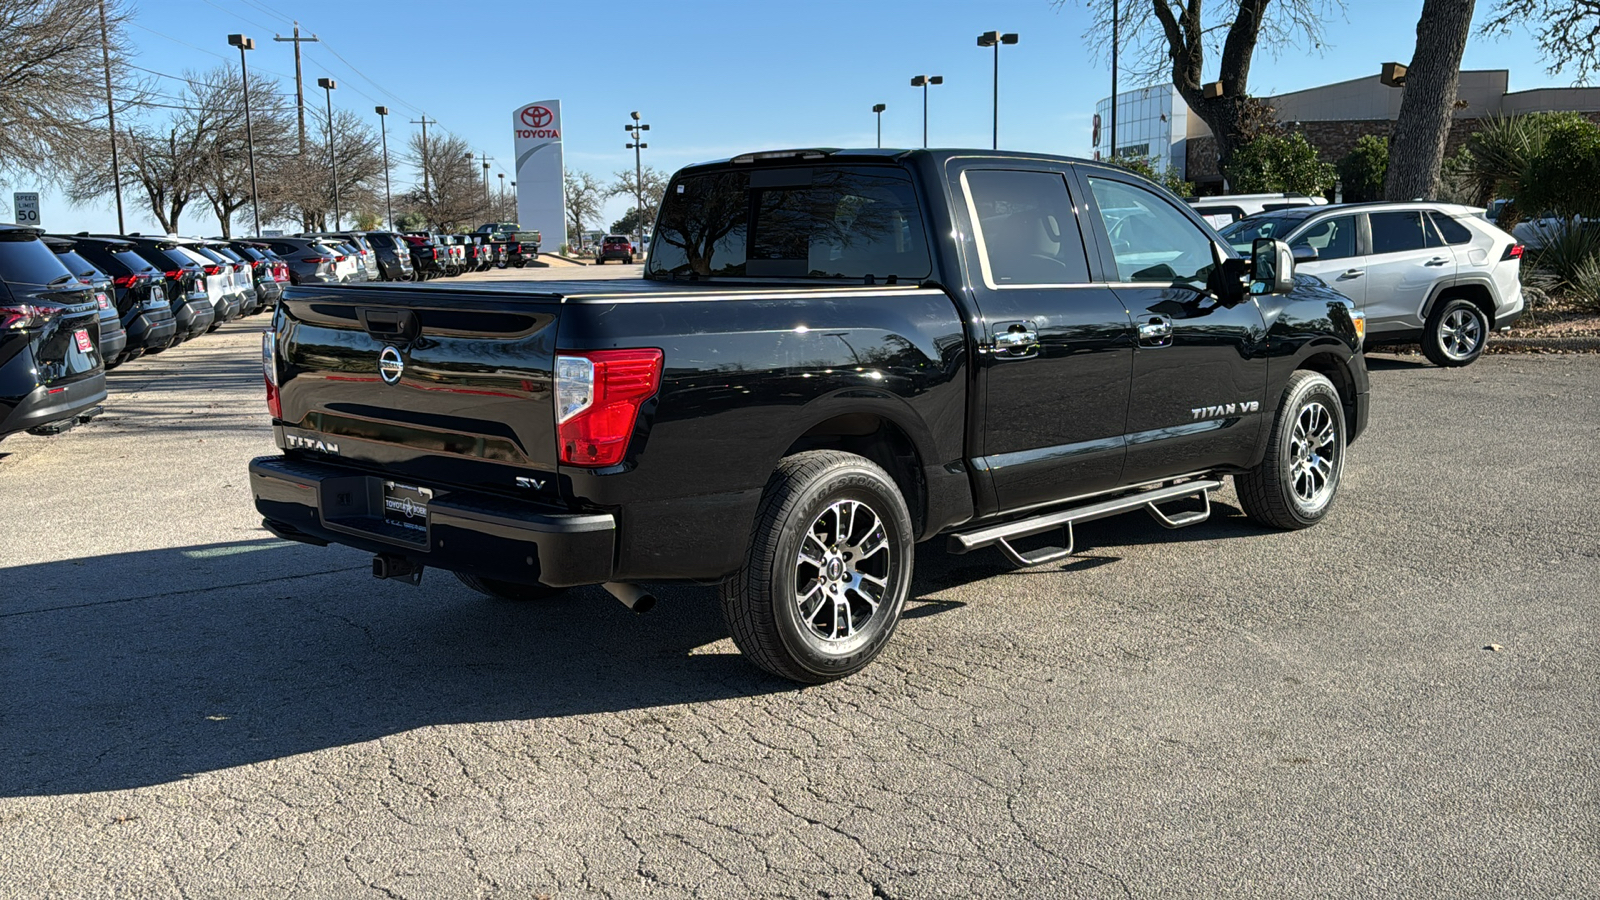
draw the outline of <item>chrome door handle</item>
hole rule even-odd
[[[1170,320],[1164,317],[1155,316],[1138,326],[1139,343],[1143,346],[1150,346],[1154,347],[1165,346],[1171,342],[1172,326]]]
[[[1011,323],[996,323],[996,329],[990,349],[995,356],[1010,359],[1020,359],[1029,358],[1037,354],[1039,350],[1038,334],[1030,323],[1015,322]]]
[[[1339,280],[1353,279],[1365,275],[1364,270],[1356,269],[1350,269],[1338,276]]]

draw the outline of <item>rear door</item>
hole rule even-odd
[[[431,289],[333,288],[295,290],[282,302],[275,330],[284,447],[380,468],[386,475],[427,485],[453,485],[530,498],[555,499],[556,440],[552,380],[559,298],[548,296],[483,297]]]
[[[950,186],[956,213],[973,239],[962,242],[973,295],[982,315],[984,334],[977,367],[980,380],[981,442],[972,464],[991,484],[994,500],[980,504],[983,512],[1016,510],[1116,486],[1121,475],[1124,453],[1122,430],[1127,411],[1133,342],[1132,324],[1121,301],[1107,285],[1091,283],[1087,256],[1065,167],[1050,162],[1006,161],[1003,165],[988,161],[950,171]]]
[[[1366,267],[1368,331],[1375,336],[1387,332],[1413,330],[1420,327],[1420,312],[1434,284],[1442,279],[1454,279],[1456,272],[1455,256],[1424,218],[1420,208],[1367,213],[1371,238],[1371,250]]]
[[[1132,316],[1136,339],[1126,425],[1127,457],[1122,477],[1124,484],[1153,480],[1221,465],[1246,465],[1253,455],[1263,415],[1267,374],[1264,320],[1254,298],[1230,307],[1211,294],[1206,285],[1220,252],[1209,229],[1176,200],[1133,177],[1099,168],[1081,171],[1099,248],[1099,271]]]

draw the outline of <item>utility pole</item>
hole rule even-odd
[[[304,156],[306,145],[305,112],[300,44],[307,42],[319,42],[319,38],[314,34],[308,38],[301,38],[297,20],[293,25],[293,37],[287,38],[280,35],[275,35],[274,40],[278,42],[291,42],[294,46],[294,51],[296,78],[296,92],[298,115],[299,141],[299,153]]]
[[[637,216],[636,223],[642,238],[645,229],[643,208],[644,192],[642,181],[642,160],[641,151],[649,145],[640,141],[642,132],[650,129],[650,125],[640,123],[640,112],[634,111],[629,114],[634,122],[624,127],[634,140],[625,147],[636,151],[636,181],[634,186],[636,194],[637,206]]]
[[[383,158],[384,163],[387,228],[393,229],[392,205],[390,187],[390,170],[387,152],[386,127],[386,118],[390,110],[385,106],[376,106],[375,111],[380,117],[380,124],[382,136]]]
[[[105,74],[106,98],[111,140],[111,154],[112,170],[118,218],[118,234],[126,234],[120,176],[120,169],[115,129],[115,117],[112,88],[105,6],[104,0],[100,0],[99,7],[100,22],[102,27],[102,46]]]
[[[422,169],[424,185],[424,201],[431,204],[431,197],[429,185],[429,176],[428,157],[429,147],[427,135],[427,128],[429,124],[437,124],[437,120],[431,120],[424,114],[420,120],[410,120],[410,124],[420,124],[422,128]]]

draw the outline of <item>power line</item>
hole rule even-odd
[[[282,22],[292,24],[293,20],[254,0],[243,0],[243,2],[259,11],[277,19]]]
[[[243,16],[235,11],[222,6],[212,0],[202,0],[207,4],[218,10],[233,16],[255,27],[261,28],[270,31],[275,29]]]
[[[217,58],[229,63],[234,62],[231,58],[152,29],[137,22],[129,21],[129,24],[155,35],[176,43]],[[285,74],[271,70],[263,69],[258,67],[257,71],[261,71],[282,78],[292,77]]]

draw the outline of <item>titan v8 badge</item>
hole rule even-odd
[[[378,369],[380,376],[385,383],[392,385],[398,383],[404,371],[404,362],[399,351],[394,346],[387,346],[380,353],[378,363]]]
[[[1259,401],[1245,401],[1247,402],[1231,403],[1190,409],[1193,419],[1197,420],[1241,415],[1259,412]]]

